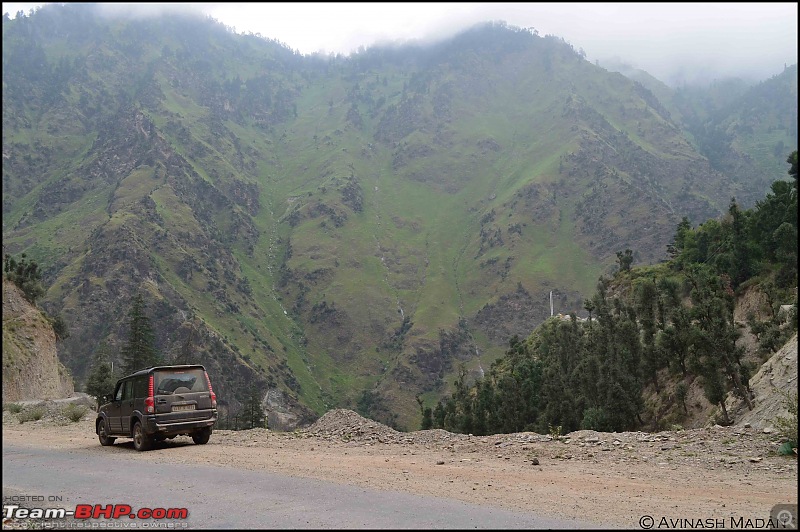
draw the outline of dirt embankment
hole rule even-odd
[[[482,505],[533,512],[545,516],[595,522],[612,526],[637,527],[641,516],[676,518],[752,519],[769,517],[772,506],[781,503],[797,504],[797,457],[777,454],[781,441],[774,430],[744,426],[718,427],[656,433],[629,432],[625,433],[574,432],[558,439],[532,432],[479,437],[434,430],[402,433],[347,410],[333,410],[307,429],[286,433],[257,429],[245,431],[216,431],[206,446],[196,446],[185,436],[157,445],[153,452],[135,453],[129,440],[121,439],[111,448],[100,446],[94,433],[92,412],[76,423],[47,416],[40,421],[20,424],[10,411],[3,414],[3,443],[58,448],[81,453],[118,453],[120,459],[196,463],[266,471],[381,489],[455,499]]]
[[[775,417],[788,415],[786,402],[787,397],[798,393],[798,336],[796,333],[791,340],[765,362],[749,382],[753,395],[752,403],[753,409],[748,409],[744,401],[730,394],[727,401],[727,409],[739,426],[749,424],[756,428],[764,428],[773,426]]]
[[[3,305],[2,322],[3,326],[2,357],[3,374],[2,379],[2,402],[32,399],[51,399],[69,397],[74,391],[73,381],[68,371],[58,360],[56,350],[56,337],[52,326],[43,313],[24,298],[23,293],[12,283],[4,279],[2,287]]]

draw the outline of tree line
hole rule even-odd
[[[583,321],[573,314],[567,319],[549,318],[526,339],[512,338],[505,355],[494,363],[486,376],[469,385],[466,370],[462,369],[455,380],[453,393],[431,408],[422,408],[422,428],[442,428],[450,431],[480,435],[526,431],[545,433],[579,430],[622,431],[643,428],[644,392],[648,388],[660,394],[668,378],[678,382],[671,393],[674,407],[686,413],[687,382],[698,378],[706,398],[719,408],[718,423],[731,424],[724,400],[730,391],[752,408],[749,379],[754,369],[744,358],[744,349],[736,343],[742,332],[733,317],[736,294],[757,283],[769,302],[769,317],[764,321],[753,315],[747,319],[765,354],[780,347],[797,328],[797,151],[787,159],[793,182],[775,181],[766,197],[749,210],[742,210],[732,198],[727,214],[722,220],[710,220],[694,228],[685,217],[678,225],[674,240],[668,247],[668,260],[658,265],[631,268],[632,251],[618,252],[619,271],[611,278],[601,277],[594,295],[584,302],[589,317]],[[780,312],[781,303],[794,302],[788,316]]]

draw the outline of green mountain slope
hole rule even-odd
[[[739,79],[717,80],[707,86],[687,86],[671,89],[645,72],[622,65],[608,65],[609,70],[619,71],[628,77],[639,82],[656,96],[677,123],[681,124],[699,152],[708,158],[712,167],[744,185],[741,195],[736,198],[747,205],[752,205],[768,190],[773,180],[782,174],[783,155],[797,149],[797,65],[786,66],[783,72],[753,86]]]
[[[697,139],[702,153],[707,156],[715,167],[740,182],[756,182],[747,187],[753,189],[752,195],[742,196],[742,200],[751,203],[759,198],[756,191],[767,191],[772,180],[780,174],[781,167],[780,162],[781,156],[796,149],[798,140],[797,111],[797,64],[786,68],[783,72],[750,88],[740,96],[729,101],[725,99],[717,100],[717,108],[712,107],[714,112],[689,115],[689,127]],[[691,93],[681,95],[686,100],[691,100]]]
[[[747,186],[715,171],[647,88],[586,62],[564,41],[497,24],[476,27],[434,47],[373,48],[348,58],[302,57],[272,41],[233,34],[213,21],[179,17],[133,21],[97,18],[90,6],[45,6],[31,17],[3,22],[3,251],[27,253],[48,269],[47,305],[62,313],[72,330],[59,355],[78,377],[83,375],[99,340],[122,346],[127,309],[135,291],[147,293],[160,347],[171,360],[189,359],[209,365],[219,375],[220,395],[235,412],[252,383],[284,397],[273,405],[307,419],[334,406],[357,407],[366,414],[410,429],[418,424],[417,394],[430,403],[447,391],[449,378],[463,362],[470,369],[487,366],[503,352],[510,335],[527,333],[549,315],[549,292],[554,291],[558,311],[580,310],[598,275],[614,265],[616,252],[630,247],[641,261],[659,261],[682,215],[700,221],[724,211],[731,196],[748,193]]]

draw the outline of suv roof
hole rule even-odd
[[[118,380],[123,380],[128,378],[142,375],[146,375],[152,371],[165,369],[167,370],[182,369],[199,368],[205,370],[204,366],[200,364],[189,364],[187,365],[171,365],[153,366],[143,369],[137,371],[121,378]]]

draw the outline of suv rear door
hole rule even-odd
[[[211,396],[205,371],[201,366],[185,368],[161,368],[154,371],[155,405],[155,411],[158,423],[164,423],[201,420],[207,419],[213,416]]]

